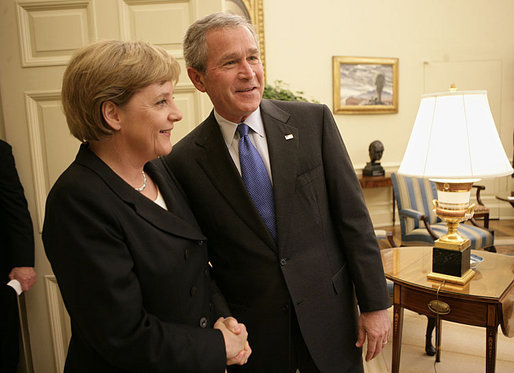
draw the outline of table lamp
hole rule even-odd
[[[490,178],[511,175],[513,171],[499,138],[488,102],[486,91],[458,91],[453,87],[447,92],[428,94],[422,96],[414,126],[398,174],[431,179],[436,184],[438,199],[433,201],[435,212],[448,225],[448,233],[442,236],[434,242],[432,272],[427,275],[429,279],[446,281],[463,285],[473,277],[474,271],[470,269],[470,242],[457,232],[458,224],[473,217],[474,204],[470,204],[470,193],[473,183],[483,178]]]

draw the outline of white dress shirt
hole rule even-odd
[[[157,198],[153,201],[162,208],[168,211],[168,209],[165,201],[160,191],[160,190],[156,184],[157,194]]]
[[[248,118],[243,122],[251,129],[248,134],[251,141],[259,153],[264,163],[271,181],[272,181],[270,161],[269,158],[268,146],[259,106],[259,108],[247,117]],[[237,127],[240,123],[234,123],[225,119],[214,110],[215,117],[218,123],[226,145],[233,160],[240,174],[241,174],[241,170],[239,158],[239,151],[238,147],[240,137],[237,131]]]

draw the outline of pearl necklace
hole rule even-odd
[[[147,179],[145,174],[143,170],[142,172],[143,178],[143,185],[141,187],[135,188],[134,188],[135,190],[140,192],[144,190],[146,188],[147,184]]]

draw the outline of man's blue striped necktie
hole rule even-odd
[[[239,155],[242,177],[244,183],[248,192],[252,199],[256,208],[274,239],[276,239],[275,214],[274,209],[273,190],[271,182],[264,163],[257,150],[251,142],[248,135],[249,127],[244,123],[240,123],[237,129],[240,135],[239,146]]]

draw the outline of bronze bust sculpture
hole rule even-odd
[[[385,171],[379,162],[383,154],[384,150],[384,146],[382,142],[378,140],[374,140],[369,146],[369,150],[370,162],[367,162],[365,167],[363,170],[363,176],[385,176]]]

